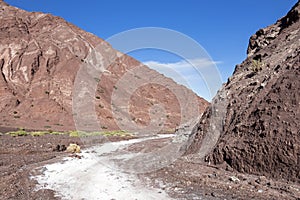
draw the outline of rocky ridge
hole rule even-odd
[[[237,65],[233,75],[220,90],[195,127],[190,136],[187,153],[194,162],[205,162],[222,166],[236,170],[240,172],[267,176],[273,178],[300,182],[300,78],[300,5],[299,0],[289,13],[273,25],[259,30],[250,38],[247,58],[242,64]]]

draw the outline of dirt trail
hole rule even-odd
[[[38,181],[38,189],[47,189],[54,190],[57,196],[61,197],[63,199],[99,199],[104,200],[119,199],[141,199],[145,200],[149,199],[172,199],[162,190],[144,185],[135,174],[129,174],[121,170],[111,158],[118,157],[121,150],[126,148],[133,144],[137,144],[143,142],[159,138],[171,137],[168,134],[163,136],[138,139],[108,143],[106,143],[100,146],[96,146],[86,149],[80,154],[82,157],[81,159],[66,157],[61,162],[47,165],[36,170],[40,170],[44,173],[40,175],[31,178]],[[127,156],[131,156],[129,152]]]

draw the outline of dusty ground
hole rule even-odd
[[[48,135],[40,137],[25,136],[17,137],[13,137],[6,135],[2,135],[0,138],[0,171],[1,175],[0,180],[0,195],[1,199],[54,199],[52,191],[45,190],[36,192],[34,191],[35,183],[29,180],[29,174],[32,169],[62,156],[67,154],[60,152],[56,152],[52,150],[58,144],[66,144],[70,142],[81,142],[76,138],[71,138],[67,136],[59,135]]]
[[[31,135],[14,137],[0,133],[0,199],[43,199],[55,199],[52,191],[48,190],[42,190],[36,191],[34,190],[36,183],[28,178],[32,171],[32,170],[38,167],[49,163],[56,162],[65,157],[71,155],[65,152],[60,152],[54,151],[57,145],[65,145],[67,146],[71,143],[77,143],[83,148],[94,144],[101,143],[104,139],[101,137],[92,137],[81,141],[78,137],[70,137],[67,135],[48,135],[32,137]],[[115,137],[111,137],[110,141],[117,141],[125,138]],[[6,131],[10,131],[13,129],[7,128],[0,128],[2,133]]]
[[[276,180],[270,179],[264,176],[258,176],[239,173],[231,169],[224,170],[224,166],[210,166],[206,164],[196,163],[191,162],[188,158],[179,158],[176,162],[169,166],[155,172],[146,174],[140,174],[139,176],[146,184],[163,189],[172,197],[176,199],[184,199],[188,200],[193,199],[295,199],[300,200],[300,184],[283,180]],[[158,148],[162,147],[167,143],[167,139],[156,140],[148,141],[130,146],[127,150],[136,152],[139,151],[147,152],[154,148]]]
[[[165,191],[174,199],[300,199],[300,185],[294,183],[282,181],[277,181],[263,177],[237,173],[230,170],[224,170],[215,166],[209,166],[200,164],[192,163],[184,159],[180,159],[171,165],[155,172],[139,175],[140,179],[149,187],[159,188]],[[63,135],[48,135],[37,137],[27,136],[17,137],[13,137],[6,135],[1,135],[0,138],[0,199],[56,199],[52,190],[43,190],[35,191],[36,183],[28,178],[34,169],[45,164],[56,162],[69,155],[68,153],[53,151],[57,144],[67,144],[75,142],[84,147],[93,144],[92,140],[89,145],[84,145],[80,139]],[[128,147],[126,151],[133,152],[141,151],[146,152],[162,147],[167,143],[167,139],[157,139],[149,141],[135,144]],[[100,140],[92,139],[96,143],[100,143]],[[115,141],[121,138],[114,138]]]
[[[187,163],[182,160],[178,160],[177,162],[170,166],[154,173],[144,176],[145,180],[152,183],[157,187],[161,187],[165,189],[170,196],[179,199],[275,199],[300,199],[300,185],[283,181],[277,181],[261,176],[256,176],[227,171],[217,167],[191,163]]]

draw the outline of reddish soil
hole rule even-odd
[[[73,138],[63,135],[47,135],[38,137],[26,136],[13,137],[6,135],[2,135],[0,138],[0,170],[1,174],[0,181],[0,195],[1,199],[55,199],[52,191],[46,190],[36,192],[34,191],[35,183],[29,179],[30,171],[36,167],[52,161],[62,156],[66,156],[66,153],[53,151],[57,144],[63,144],[67,145],[72,142],[78,142],[80,145],[80,140],[77,138]]]
[[[18,199],[22,200],[27,199],[56,199],[53,192],[49,190],[43,190],[35,191],[35,187],[36,183],[29,178],[34,169],[51,162],[55,162],[62,158],[62,157],[71,156],[72,154],[65,152],[59,152],[55,151],[57,145],[63,145],[67,146],[71,143],[76,143],[84,148],[91,145],[104,142],[104,138],[100,136],[85,138],[84,140],[77,137],[70,137],[67,135],[52,135],[36,136],[34,137],[30,135],[13,137],[5,134],[0,134],[0,141],[0,199]],[[111,136],[110,141],[118,141],[129,138],[112,137]],[[0,132],[8,131],[8,128],[0,128]]]

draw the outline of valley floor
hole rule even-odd
[[[133,156],[138,152],[149,152],[163,147],[166,143],[171,142],[172,138],[167,136],[152,138],[144,138],[119,141],[122,138],[114,138],[112,143],[104,143],[99,139],[93,137],[93,145],[76,137],[71,137],[64,135],[25,136],[13,137],[6,135],[0,135],[0,199],[86,199],[169,199],[300,199],[300,184],[272,180],[264,177],[239,173],[216,166],[210,166],[190,162],[186,159],[180,158],[172,164],[152,172],[140,174],[132,174],[119,170],[111,158],[121,158],[125,159]],[[68,144],[77,143],[84,148],[81,154],[82,158],[71,157],[69,153],[53,151],[57,144]]]

